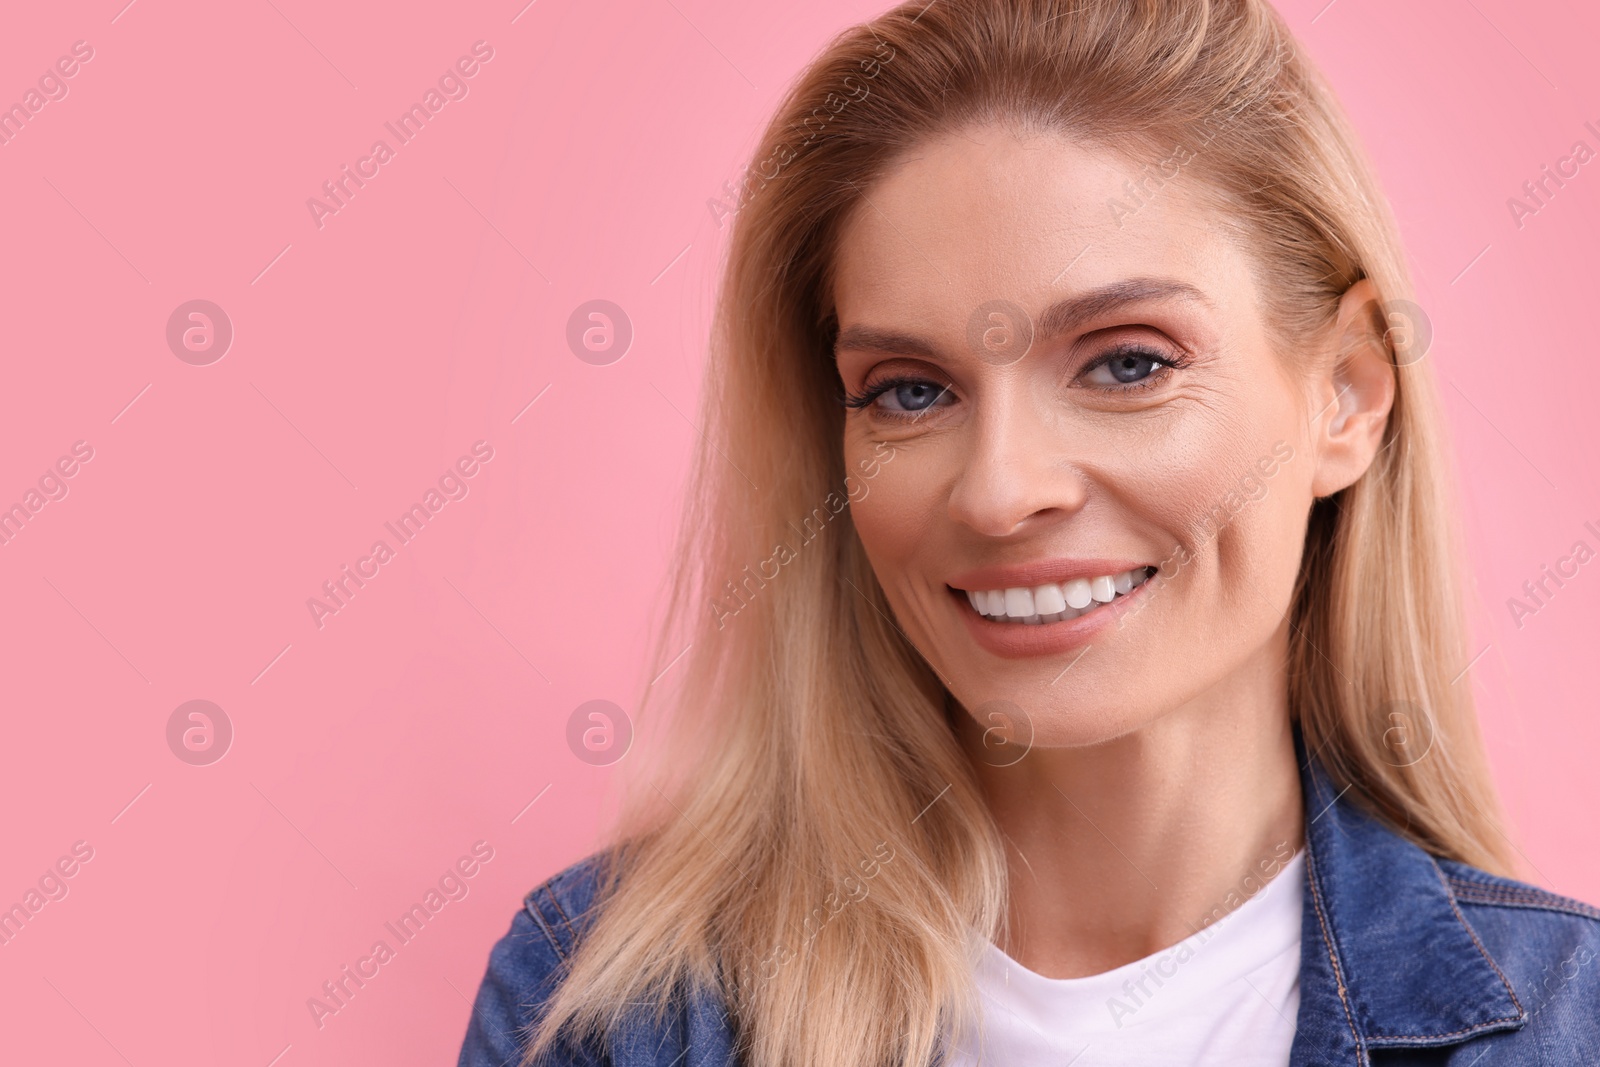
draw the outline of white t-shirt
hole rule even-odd
[[[1224,917],[1177,945],[1105,973],[1078,978],[1050,979],[1025,968],[990,943],[977,971],[984,1034],[981,1057],[972,1036],[950,1050],[949,1067],[1170,1067],[1182,1064],[1224,1064],[1230,1067],[1285,1067],[1296,1029],[1304,876],[1303,853],[1297,853],[1263,888]]]

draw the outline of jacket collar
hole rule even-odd
[[[1319,762],[1308,752],[1297,726],[1295,735],[1305,807],[1306,879],[1302,941],[1300,1013],[1291,1064],[1334,1061],[1367,1064],[1369,1048],[1453,1045],[1492,1031],[1520,1028],[1529,1018],[1503,974],[1463,916],[1439,866],[1429,854],[1353,803],[1348,788],[1336,788]]]

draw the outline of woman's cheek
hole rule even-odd
[[[908,559],[922,540],[934,530],[938,517],[938,482],[920,461],[926,458],[899,446],[892,462],[879,465],[878,472],[867,485],[869,490],[851,504],[851,514],[858,533],[876,568],[883,561]],[[847,467],[873,454],[869,447],[847,457]]]
[[[1141,462],[1136,470],[1123,472],[1122,479],[1130,495],[1138,498],[1137,510],[1150,519],[1169,543],[1158,547],[1176,555],[1186,567],[1207,556],[1218,534],[1237,514],[1268,490],[1255,465],[1261,454],[1251,446],[1251,428],[1214,410],[1186,412],[1186,417],[1168,426],[1161,439],[1137,451]]]

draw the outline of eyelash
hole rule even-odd
[[[933,379],[905,376],[897,376],[866,386],[860,394],[847,394],[842,401],[847,408],[856,409],[865,408],[886,392],[904,385],[929,383]],[[921,412],[886,412],[882,413],[891,417],[920,415]],[[949,385],[940,386],[940,396],[949,391]]]
[[[1097,387],[1108,393],[1129,394],[1149,389],[1166,380],[1172,370],[1184,369],[1190,362],[1181,356],[1170,355],[1143,344],[1130,344],[1111,349],[1084,368],[1079,374],[1085,374],[1116,361],[1130,357],[1140,357],[1150,360],[1158,368],[1139,381],[1112,387]],[[933,379],[901,375],[868,385],[858,394],[846,394],[842,402],[848,409],[863,409],[873,403],[879,396],[902,385],[928,383]],[[929,408],[914,412],[879,411],[880,416],[888,418],[920,418]],[[942,385],[940,396],[949,391],[950,386]]]
[[[1149,375],[1135,383],[1127,383],[1111,388],[1112,392],[1135,392],[1150,388],[1166,380],[1171,370],[1184,369],[1190,362],[1182,356],[1168,354],[1145,344],[1132,343],[1111,349],[1086,367],[1081,373],[1086,373],[1119,360],[1134,356],[1149,359],[1158,368]]]

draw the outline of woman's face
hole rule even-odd
[[[1190,198],[1190,174],[1138,183],[1155,169],[1054,137],[1020,138],[998,127],[981,127],[919,145],[867,190],[841,236],[834,295],[840,328],[836,364],[851,401],[844,434],[847,469],[875,471],[850,507],[855,526],[900,627],[971,714],[988,726],[1020,712],[1028,722],[1011,738],[1046,745],[1088,744],[1119,736],[1195,700],[1226,699],[1232,681],[1281,666],[1309,506],[1354,478],[1349,467],[1319,470],[1319,428],[1338,412],[1316,411],[1335,396],[1271,346],[1248,256],[1218,224],[1215,211]]]

